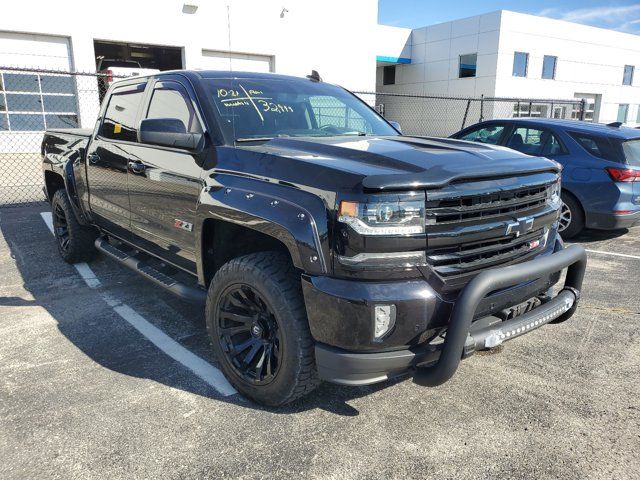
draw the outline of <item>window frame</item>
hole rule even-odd
[[[387,65],[383,66],[383,75],[382,82],[383,86],[390,85],[395,85],[396,83],[397,67],[396,65]],[[393,81],[391,82],[387,82],[387,71],[390,71],[393,70]]]
[[[533,156],[554,157],[571,154],[569,150],[559,134],[552,129],[545,125],[537,124],[529,124],[520,122],[513,124],[508,136],[504,138],[504,146],[507,146],[508,138],[520,128],[533,129],[538,130],[543,133],[548,132],[550,136],[556,139],[561,148],[561,152],[551,155],[545,155],[543,152],[549,140],[541,145],[541,153]]]
[[[119,91],[124,91],[135,90],[141,86],[144,85],[142,92],[142,98],[137,110],[134,123],[137,127],[136,136],[139,131],[139,125],[143,109],[147,103],[147,97],[149,86],[149,79],[144,79],[144,81],[136,81],[129,83],[117,83],[107,95],[108,101],[103,103],[95,137],[101,141],[121,143],[132,145],[143,145],[137,141],[124,140],[120,139],[114,139],[103,136],[102,133],[107,111],[115,93]]]
[[[187,88],[180,82],[174,79],[169,79],[157,78],[148,88],[148,96],[143,100],[144,108],[138,123],[143,119],[147,119],[153,100],[154,95],[157,89],[163,88],[167,85],[179,92],[187,105],[190,106],[200,127],[200,132],[190,132],[189,127],[185,125],[188,133],[205,133],[206,129],[202,114],[199,109],[197,104]]]
[[[478,60],[478,52],[473,52],[475,53],[459,54],[458,71],[458,78],[477,78]],[[468,57],[473,55],[475,58],[475,62],[473,70],[473,75],[467,75],[463,76],[462,73],[463,65],[462,61],[462,57]],[[470,65],[469,63],[464,65]]]
[[[36,134],[50,129],[61,128],[77,128],[81,124],[77,85],[74,75],[68,74],[47,73],[36,71],[15,71],[6,69],[0,71],[0,97],[5,108],[0,111],[0,117],[3,121],[2,125],[6,125],[6,129],[0,129],[0,133],[19,133]],[[11,129],[12,116],[17,117],[35,116],[40,117],[42,129]],[[17,89],[13,87],[8,88],[7,75],[18,77],[34,77],[37,83],[37,89]],[[9,96],[19,95],[36,99],[39,104],[37,109],[16,109],[9,105]],[[48,102],[55,97],[72,99],[74,110],[66,111],[53,111],[45,108],[45,97]],[[57,92],[51,90],[50,86],[43,89],[43,78],[65,78],[70,82],[70,90]],[[75,117],[75,125],[69,125],[65,127],[60,127],[49,125],[51,116],[63,117],[61,116]]]
[[[622,103],[618,104],[618,110],[616,120],[617,122],[626,123],[628,122],[630,109],[630,104],[626,103]],[[624,107],[624,119],[620,119],[621,108]]]
[[[541,75],[541,79],[548,80],[555,80],[556,78],[556,73],[557,67],[558,57],[553,55],[544,55],[543,58],[542,70]],[[553,59],[553,68],[550,77],[546,76],[545,75],[545,63],[547,59]]]
[[[513,77],[522,78],[527,78],[528,76],[529,57],[529,53],[527,52],[518,51],[514,51],[514,56],[512,68],[512,75]],[[525,59],[524,70],[524,75],[520,75],[516,74],[516,59],[519,54],[524,55]]]
[[[623,76],[622,85],[625,86],[633,86],[634,75],[635,71],[635,66],[633,65],[625,65],[623,69]],[[627,73],[627,69],[630,69],[628,75]],[[627,84],[627,75],[629,79]]]

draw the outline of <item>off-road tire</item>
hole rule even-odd
[[[309,328],[302,292],[300,276],[286,255],[276,252],[260,252],[232,259],[218,270],[209,286],[206,304],[206,323],[214,352],[225,376],[240,393],[261,404],[274,407],[289,403],[313,391],[320,383],[315,364],[314,344]],[[247,288],[247,286],[258,294],[270,308],[277,325],[273,330],[278,331],[281,338],[278,342],[280,354],[279,369],[271,378],[270,383],[258,385],[246,379],[233,363],[234,356],[224,348],[229,350],[228,339],[223,338],[220,316],[227,294],[235,288]]]
[[[51,203],[53,227],[59,253],[66,262],[71,264],[88,261],[95,257],[97,253],[94,242],[98,235],[98,231],[92,227],[82,225],[78,222],[65,190],[60,189],[53,195]],[[61,216],[64,217],[65,226],[61,226]]]
[[[570,221],[564,230],[559,233],[563,239],[570,239],[582,232],[585,226],[585,220],[582,208],[576,199],[571,194],[562,194],[562,199],[563,205],[562,209],[567,208],[570,216]],[[563,211],[560,213],[564,213],[564,209]]]

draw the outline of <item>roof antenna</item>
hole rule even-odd
[[[624,124],[621,122],[613,122],[611,123],[606,124],[606,126],[616,128],[618,128]]]
[[[311,74],[305,77],[315,82],[322,82],[322,80],[319,74],[316,70],[312,70]]]

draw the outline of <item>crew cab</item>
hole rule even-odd
[[[241,393],[265,405],[282,405],[312,391],[323,380],[349,385],[365,385],[408,374],[420,385],[440,385],[452,377],[462,359],[573,315],[578,305],[586,263],[585,250],[576,245],[565,248],[557,233],[560,203],[560,166],[552,160],[525,155],[505,148],[456,140],[404,136],[369,106],[345,89],[323,82],[315,72],[306,78],[240,72],[176,71],[116,82],[110,87],[93,130],[48,130],[42,144],[45,193],[51,203],[58,251],[67,262],[89,261],[98,251],[188,301],[203,303],[211,345],[225,375]],[[556,285],[564,268],[568,270],[563,286]]]

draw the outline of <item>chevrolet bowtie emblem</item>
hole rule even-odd
[[[517,221],[506,224],[506,229],[505,236],[514,235],[516,238],[523,234],[527,233],[533,229],[534,220],[532,217],[518,218]]]

